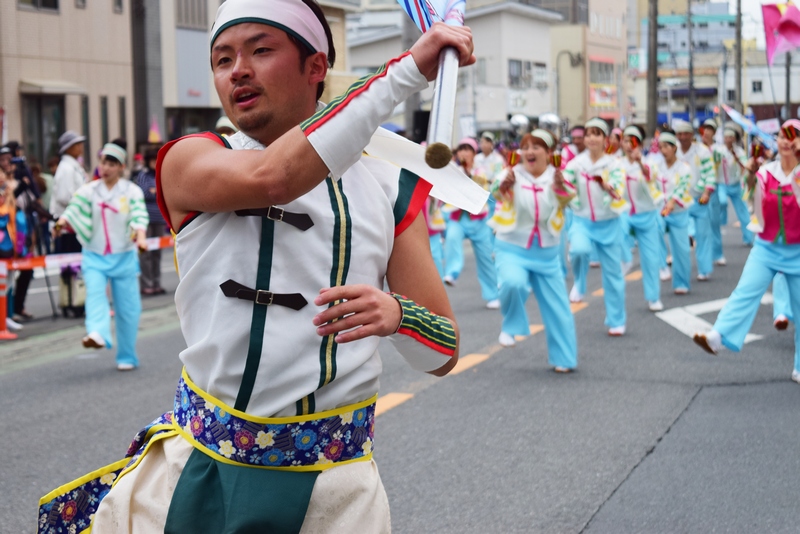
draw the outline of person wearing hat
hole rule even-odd
[[[83,157],[85,137],[79,135],[70,129],[59,137],[59,152],[61,158],[53,179],[53,192],[50,203],[49,210],[55,220],[59,219],[63,214],[73,195],[87,180],[87,176],[78,158]],[[54,248],[56,253],[81,252],[81,246],[74,232],[69,228],[64,228],[59,236],[55,238]]]
[[[679,141],[672,131],[666,129],[659,134],[659,147],[664,163],[658,166],[656,175],[657,187],[661,191],[664,203],[660,213],[662,219],[660,225],[663,231],[659,241],[661,252],[660,258],[663,274],[661,280],[671,280],[674,293],[680,295],[688,293],[690,288],[691,258],[689,235],[689,215],[688,208],[695,202],[689,191],[691,179],[691,168],[677,157]],[[663,233],[668,234],[672,256],[672,272],[666,263],[666,250]]]
[[[227,116],[223,115],[217,121],[215,125],[215,131],[219,134],[223,136],[229,136],[235,134],[237,130],[235,126],[231,120]]]
[[[115,311],[115,328],[118,345],[116,359],[118,371],[134,370],[139,364],[135,346],[141,309],[137,280],[140,271],[136,249],[145,250],[147,246],[145,233],[148,225],[148,217],[141,188],[123,177],[127,156],[126,149],[112,143],[108,143],[102,147],[99,166],[100,178],[79,188],[56,224],[56,234],[67,225],[74,229],[83,249],[81,268],[86,286],[86,335],[82,341],[84,348],[112,348],[110,309],[105,288],[110,281]]]
[[[628,126],[623,133],[621,146],[625,156],[621,161],[623,171],[625,175],[625,190],[626,198],[630,205],[630,211],[625,218],[631,235],[638,242],[645,300],[648,302],[649,309],[656,312],[663,310],[663,304],[660,299],[660,283],[659,279],[660,251],[659,240],[663,240],[658,213],[664,201],[662,192],[657,187],[656,169],[644,163],[641,149],[644,141],[644,132],[638,126]]]
[[[449,208],[447,227],[445,235],[445,275],[442,281],[451,286],[455,285],[464,266],[463,240],[470,239],[477,266],[477,271],[482,297],[488,309],[497,309],[501,306],[498,297],[496,271],[492,257],[493,247],[493,233],[487,222],[490,215],[489,202],[478,215],[469,214],[464,210]],[[491,184],[485,170],[476,166],[475,159],[478,149],[478,143],[472,138],[466,137],[459,142],[456,148],[457,161],[464,173],[487,190]]]
[[[408,170],[363,152],[376,131],[402,101],[427,87],[436,75],[441,50],[454,47],[462,66],[476,62],[470,29],[435,23],[409,50],[361,80],[328,105],[319,103],[326,74],[335,61],[333,38],[321,7],[311,0],[227,0],[219,6],[209,39],[211,73],[225,113],[240,129],[227,139],[209,131],[168,142],[160,151],[156,169],[160,211],[176,235],[175,255],[180,279],[175,298],[186,347],[179,355],[183,365],[171,412],[157,419],[130,450],[137,460],[125,469],[128,459],[108,466],[43,498],[40,515],[64,505],[74,490],[90,495],[80,510],[84,522],[93,513],[92,532],[387,532],[391,529],[388,500],[373,457],[375,407],[382,368],[378,345],[385,336],[416,371],[442,376],[458,363],[458,335],[454,315],[432,259],[421,209],[432,186]],[[57,528],[68,531],[60,516]]]
[[[753,191],[754,220],[751,227],[756,234],[754,245],[747,259],[738,284],[720,312],[711,330],[704,333],[699,332],[694,335],[694,341],[707,352],[716,355],[723,346],[735,352],[741,351],[746,336],[752,325],[764,294],[777,274],[783,272],[791,310],[797,315],[800,311],[800,182],[797,177],[798,159],[797,154],[800,150],[800,120],[790,119],[783,123],[778,135],[778,159],[765,164],[758,169],[756,161],[748,161],[747,187]],[[794,328],[795,355],[791,379],[800,384],[800,329]]]
[[[576,189],[577,195],[571,204],[574,215],[569,231],[570,256],[575,284],[569,294],[570,302],[581,302],[586,294],[586,282],[592,245],[596,245],[601,264],[606,318],[605,322],[610,336],[624,336],[626,321],[625,298],[625,283],[622,272],[622,245],[623,239],[619,215],[629,208],[624,198],[624,178],[619,160],[605,152],[607,138],[609,133],[608,123],[600,118],[592,118],[586,124],[585,140],[587,149],[569,163],[563,173],[564,179]]]
[[[559,260],[559,242],[564,224],[564,210],[566,202],[559,201],[563,192],[554,185],[554,175],[558,172],[551,163],[552,152],[556,148],[554,136],[546,130],[537,129],[521,138],[520,145],[521,162],[501,175],[492,191],[499,202],[512,203],[516,216],[513,224],[497,227],[495,255],[500,292],[501,310],[503,317],[499,342],[502,346],[515,346],[515,336],[530,336],[529,322],[525,305],[531,290],[535,295],[545,327],[549,363],[556,372],[569,372],[577,368],[577,345],[575,325]]]
[[[689,208],[689,215],[694,226],[695,252],[697,267],[697,281],[708,281],[713,269],[713,242],[709,202],[716,188],[716,179],[711,151],[704,144],[695,142],[694,130],[691,124],[685,121],[677,120],[674,126],[675,133],[679,143],[678,150],[678,158],[687,163],[691,170],[691,179],[689,191],[695,201]]]
[[[746,154],[740,143],[741,135],[736,128],[726,125],[723,134],[724,143],[718,146],[718,150],[721,156],[721,160],[719,165],[718,186],[721,201],[723,194],[728,199],[740,223],[743,245],[752,246],[754,239],[754,234],[746,228],[750,221],[750,214],[746,203],[742,197],[742,181],[745,174],[744,166],[747,160]],[[722,207],[721,213],[726,213],[727,209]],[[721,225],[725,222],[721,219]]]

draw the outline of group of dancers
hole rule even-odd
[[[606,120],[594,118],[570,131],[570,142],[559,152],[555,133],[538,128],[520,138],[519,149],[504,157],[494,150],[494,137],[490,131],[481,135],[480,146],[471,137],[460,141],[453,156],[466,174],[492,192],[489,202],[479,215],[471,215],[429,198],[426,213],[433,257],[446,284],[455,285],[463,265],[463,239],[470,238],[474,250],[482,296],[488,308],[501,310],[503,317],[499,342],[504,346],[514,346],[516,336],[530,335],[525,303],[530,292],[536,297],[546,332],[549,363],[556,372],[571,372],[578,364],[576,332],[570,304],[584,301],[589,266],[601,266],[606,325],[610,336],[624,336],[626,328],[625,275],[632,266],[631,248],[638,246],[644,295],[649,311],[663,311],[661,282],[670,281],[674,295],[686,295],[691,289],[692,249],[695,257],[697,282],[708,282],[715,266],[725,266],[721,227],[727,224],[728,203],[738,218],[743,244],[752,248],[740,282],[710,333],[697,333],[695,341],[712,354],[724,346],[735,351],[740,350],[764,292],[775,278],[775,328],[786,330],[800,302],[800,187],[797,176],[800,121],[790,119],[782,127],[773,161],[759,143],[749,156],[741,145],[743,133],[734,125],[726,125],[719,137],[717,121],[708,118],[696,132],[690,123],[678,120],[658,134],[649,153],[644,149],[645,133],[639,126],[612,129]],[[796,352],[793,380],[800,382],[800,352]],[[566,277],[568,264],[573,275],[573,287],[567,292]],[[752,216],[745,199],[752,200]]]

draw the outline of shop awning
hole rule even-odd
[[[22,94],[50,94],[54,95],[75,94],[87,94],[86,89],[75,83],[60,80],[19,79],[19,92]]]

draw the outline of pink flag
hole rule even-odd
[[[792,1],[779,4],[763,4],[762,9],[766,41],[766,48],[768,64],[772,65],[775,55],[789,51],[800,46],[800,11]]]

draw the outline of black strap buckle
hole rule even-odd
[[[274,206],[270,206],[267,210],[266,216],[267,218],[275,221],[282,222],[286,210]]]
[[[256,290],[256,293],[254,301],[255,303],[268,306],[273,304],[274,294],[269,291],[260,290]]]

